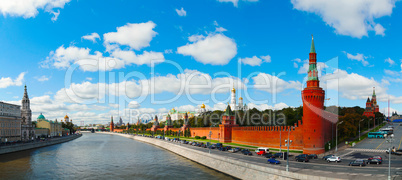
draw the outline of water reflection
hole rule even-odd
[[[0,169],[1,179],[71,179],[69,178],[80,179],[233,179],[226,175],[205,167],[167,151],[153,146],[130,139],[114,135],[85,133],[81,138],[65,143],[42,148],[38,149],[8,154],[4,155],[0,155]]]

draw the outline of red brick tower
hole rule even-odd
[[[114,129],[113,116],[111,116],[110,130],[111,133],[112,131],[113,133]]]
[[[224,143],[228,143],[232,142],[232,127],[236,127],[239,125],[235,124],[235,116],[229,105],[228,105],[222,117],[222,124],[219,125],[219,130],[220,136],[219,141]]]
[[[303,124],[303,145],[304,143],[303,153],[308,154],[320,154],[325,152],[324,134],[323,125],[323,121],[322,112],[324,108],[325,91],[319,87],[319,83],[316,56],[313,36],[312,41],[311,48],[309,56],[309,64],[307,86],[302,92],[303,108],[303,116],[302,120]]]

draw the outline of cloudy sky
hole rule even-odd
[[[230,88],[235,87],[239,96],[251,107],[280,109],[289,106],[296,107],[302,104],[300,94],[305,82],[308,55],[313,33],[320,70],[321,85],[327,92],[326,105],[353,106],[365,107],[365,102],[375,86],[381,112],[385,111],[389,97],[391,108],[402,112],[402,94],[400,90],[402,81],[401,61],[402,17],[401,3],[394,0],[354,0],[294,0],[276,1],[242,0],[181,0],[113,1],[77,0],[0,0],[0,100],[19,104],[23,94],[23,85],[27,83],[34,119],[42,112],[48,119],[61,118],[67,113],[75,123],[107,123],[112,116],[122,116],[124,121],[134,121],[140,113],[145,120],[152,115],[165,113],[172,108],[186,111],[198,109],[200,104],[205,103],[208,109],[223,109],[230,100]]]

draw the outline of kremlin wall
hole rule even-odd
[[[309,57],[309,64],[307,85],[302,92],[303,108],[303,115],[302,120],[300,120],[292,126],[239,126],[235,121],[235,115],[231,107],[236,106],[235,101],[228,105],[222,117],[222,123],[217,127],[190,127],[188,123],[188,117],[187,113],[184,115],[185,123],[182,128],[173,128],[171,118],[168,114],[166,118],[166,123],[164,129],[159,129],[159,124],[157,116],[153,126],[150,130],[153,131],[162,130],[166,131],[170,130],[175,132],[187,130],[191,131],[191,137],[200,136],[205,136],[209,139],[211,133],[211,139],[226,143],[235,143],[262,147],[275,148],[285,148],[285,139],[289,139],[293,141],[289,148],[293,150],[301,150],[306,154],[321,154],[325,152],[325,144],[331,140],[335,131],[337,116],[325,111],[324,110],[325,91],[319,85],[316,55],[314,43],[313,37]],[[121,130],[113,129],[113,119],[111,125],[111,132],[117,132]],[[233,88],[232,93],[232,98],[235,91]]]

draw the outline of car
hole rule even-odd
[[[269,153],[269,148],[263,147],[258,147],[255,151],[255,153],[257,153],[261,151],[265,151],[265,153]]]
[[[402,154],[397,152],[391,151],[391,155],[402,155]],[[386,153],[389,154],[389,150],[386,150]]]
[[[273,164],[280,164],[280,161],[275,159],[276,158],[271,158],[267,160],[268,163]]]
[[[380,159],[368,159],[367,164],[382,164],[382,160]]]
[[[204,143],[201,147],[205,148],[209,147],[205,144]]]
[[[317,159],[319,157],[315,154],[309,154],[308,157],[308,159]]]
[[[336,156],[332,154],[331,155],[327,155],[322,158],[324,160],[326,160],[330,157]]]
[[[260,151],[255,154],[260,155],[261,155],[261,156],[267,153],[264,151]]]
[[[212,144],[214,145],[209,146],[210,149],[216,149],[216,145]]]
[[[377,159],[383,160],[382,159],[382,157],[378,155],[368,158],[368,160]]]
[[[217,148],[222,147],[223,147],[222,143],[216,143],[216,147],[219,147]]]
[[[341,162],[341,158],[338,156],[332,156],[326,159],[328,160],[325,160],[329,163],[330,162],[337,162],[335,163]]]
[[[300,157],[295,159],[297,160],[295,161],[302,162],[309,162],[309,158],[307,157]]]
[[[219,147],[218,149],[221,151],[226,151],[227,150],[226,147]]]
[[[227,151],[230,152],[234,153],[240,151],[240,148],[232,148]]]
[[[248,149],[244,149],[241,151],[243,155],[247,155],[251,156],[252,154]]]
[[[300,158],[308,158],[308,155],[306,154],[301,154],[297,156],[295,156],[295,159]]]
[[[280,153],[276,153],[272,156],[275,158],[283,158],[283,154],[281,151]]]
[[[232,149],[232,147],[230,146],[226,146],[227,151],[228,150]]]
[[[268,158],[272,158],[274,156],[272,154],[268,153],[267,153],[263,155],[264,157]]]
[[[349,166],[358,166],[363,167],[361,166],[366,166],[366,165],[365,161],[361,159],[356,159],[358,160],[355,160],[349,163]]]

